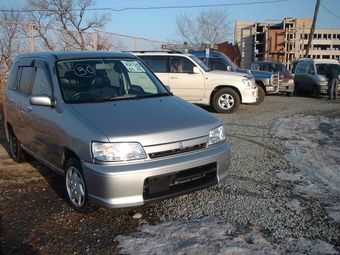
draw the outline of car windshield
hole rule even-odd
[[[232,70],[238,70],[239,68],[229,57],[222,53],[220,54],[225,61],[230,65]]]
[[[190,58],[195,62],[206,72],[208,72],[210,70],[209,67],[207,67],[205,63],[194,55],[190,55]]]
[[[251,70],[254,70],[267,71],[275,73],[278,72],[288,73],[289,72],[285,65],[283,63],[277,62],[272,62],[274,63],[268,62],[269,63],[264,62],[262,63],[257,64],[252,64],[251,66]]]
[[[339,70],[340,72],[340,65],[338,64],[321,63],[315,65],[316,67],[317,74],[322,75],[326,75],[328,71],[329,71],[331,67],[336,66]]]
[[[128,59],[105,58],[101,59],[76,59],[57,62],[58,77],[60,82],[60,87],[65,103],[78,103],[101,102],[109,100],[114,100],[140,98],[144,98],[150,96],[154,97],[157,96],[171,95],[167,89],[143,63],[143,62],[137,59]]]

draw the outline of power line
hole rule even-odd
[[[120,12],[130,10],[149,10],[170,9],[181,9],[186,8],[184,9],[195,8],[200,8],[221,7],[237,6],[246,5],[266,4],[271,3],[280,3],[289,1],[291,0],[272,0],[268,1],[258,1],[254,2],[238,3],[222,4],[200,5],[175,6],[170,6],[148,7],[129,7],[118,9],[106,7],[107,8],[88,8],[85,10],[98,11],[109,11]],[[50,11],[48,10],[1,10],[0,8],[0,11],[7,12],[23,12],[42,11]],[[79,9],[71,9],[74,11],[81,10]]]
[[[328,9],[323,5],[321,4],[322,7],[334,16],[339,19],[340,19],[340,17],[336,15]]]

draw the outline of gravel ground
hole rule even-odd
[[[87,214],[77,214],[68,207],[64,200],[64,192],[60,187],[63,179],[35,161],[19,165],[12,162],[8,155],[8,146],[4,139],[3,129],[0,130],[0,200],[2,205],[0,209],[0,254],[119,254],[117,236],[132,235],[137,234],[139,222],[156,226],[171,221],[181,222],[207,218],[220,220],[231,225],[229,236],[234,236],[254,230],[261,234],[264,239],[272,244],[281,242],[288,238],[304,238],[312,240],[319,239],[333,245],[340,252],[340,224],[328,217],[323,202],[314,198],[298,195],[293,192],[293,183],[278,179],[277,174],[283,171],[294,175],[300,171],[283,158],[286,152],[281,140],[271,135],[271,131],[277,119],[298,115],[319,115],[335,118],[340,118],[340,101],[329,101],[324,98],[318,99],[306,97],[287,97],[276,95],[266,97],[263,103],[257,106],[241,105],[236,113],[228,115],[216,114],[227,126],[227,139],[231,146],[232,152],[230,174],[229,178],[221,184],[204,190],[172,199],[140,207],[121,209],[103,209]],[[136,213],[141,213],[141,218],[135,220],[132,216]],[[298,205],[287,206],[287,202],[297,201]],[[305,210],[299,210],[298,206],[302,206]]]

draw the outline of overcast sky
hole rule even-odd
[[[106,26],[105,30],[116,33],[161,41],[167,41],[174,37],[176,24],[176,17],[181,13],[186,13],[195,17],[199,12],[208,10],[210,6],[217,6],[228,9],[229,17],[232,22],[234,28],[235,21],[240,20],[250,20],[256,22],[263,22],[267,20],[274,21],[272,20],[282,21],[284,17],[301,18],[313,18],[317,0],[218,0],[173,0],[169,1],[149,0],[127,0],[123,1],[111,0],[96,0],[96,5],[91,8],[109,8],[113,10],[107,10],[112,13],[112,22]],[[340,0],[321,0],[321,4],[319,10],[316,28],[335,28],[340,29]],[[19,5],[26,2],[26,0],[13,0],[2,3],[8,6],[21,6]],[[100,13],[94,10],[92,12]]]

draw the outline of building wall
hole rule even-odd
[[[236,21],[235,28],[235,33],[234,37],[235,42],[238,46],[242,59],[240,66],[240,67],[249,68],[252,62],[254,51],[254,21]]]

